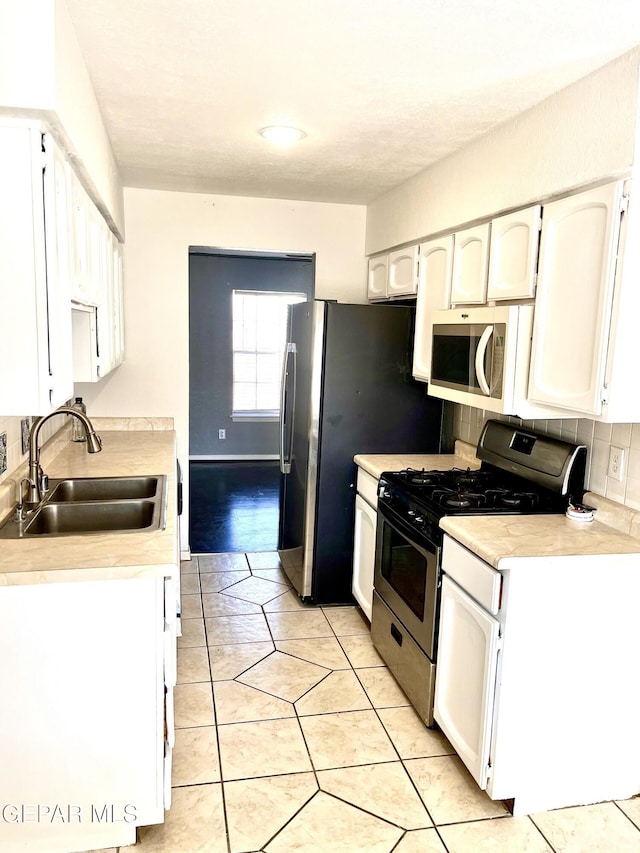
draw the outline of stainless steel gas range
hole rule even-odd
[[[569,503],[581,501],[584,490],[586,447],[574,444],[497,421],[486,421],[477,449],[481,467],[477,470],[421,471],[411,470],[383,474],[379,482],[377,539],[371,631],[373,643],[427,726],[432,726],[440,593],[440,553],[443,539],[438,520],[447,515],[564,513]]]

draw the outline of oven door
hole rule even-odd
[[[374,576],[374,589],[431,660],[435,662],[437,633],[438,603],[440,580],[440,547],[414,529],[388,507],[379,505]]]

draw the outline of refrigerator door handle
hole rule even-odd
[[[291,470],[292,433],[295,409],[296,365],[297,348],[295,343],[289,342],[286,347],[283,363],[283,368],[281,386],[280,417],[280,433],[279,437],[280,455],[280,469],[282,474],[289,474]],[[286,421],[288,397],[288,384],[290,354],[292,358],[291,407],[290,417]],[[288,434],[285,436],[285,430],[288,423]]]

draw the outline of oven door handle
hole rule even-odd
[[[490,396],[491,390],[487,380],[484,368],[484,360],[489,341],[494,331],[494,325],[489,325],[484,329],[477,346],[475,357],[475,370],[479,385],[482,391],[485,396]]]
[[[416,541],[416,533],[406,521],[399,516],[391,509],[386,507],[382,508],[378,506],[378,513],[382,521],[390,526],[410,544],[419,551],[429,552],[437,556],[439,552],[438,546],[426,537],[420,537],[420,541]]]

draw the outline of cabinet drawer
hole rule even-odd
[[[453,579],[471,596],[481,605],[492,614],[497,614],[500,608],[500,598],[502,578],[501,573],[495,570],[477,556],[446,535],[444,539],[442,565],[443,571]]]
[[[377,496],[378,480],[361,468],[358,468],[357,477],[357,491],[374,509],[377,508]]]
[[[433,701],[435,681],[435,666],[414,641],[403,625],[374,590],[371,626],[372,642],[394,676],[398,681],[417,712],[427,726],[433,726]]]

